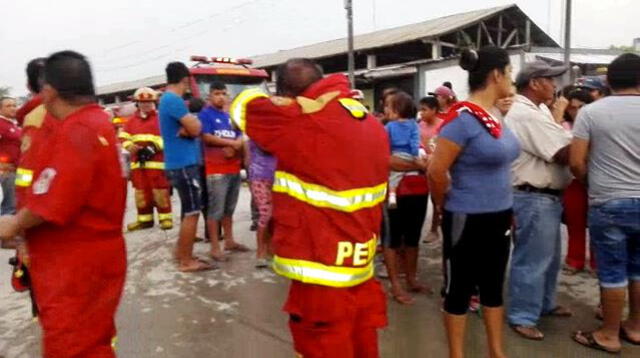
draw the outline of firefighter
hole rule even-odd
[[[127,225],[129,232],[154,227],[154,207],[157,209],[161,230],[169,230],[173,228],[171,204],[169,190],[170,186],[164,172],[163,145],[156,109],[156,103],[158,99],[157,92],[150,88],[144,87],[137,90],[134,94],[134,100],[138,109],[133,116],[127,119],[119,136],[123,143],[123,147],[131,154],[131,178],[135,192],[135,200],[138,213],[136,222]]]
[[[32,149],[37,148],[30,166],[33,182],[24,193],[23,205],[16,215],[0,217],[0,239],[11,238],[24,231],[29,251],[31,277],[43,332],[43,358],[72,357],[115,357],[112,346],[112,339],[116,332],[114,318],[124,286],[126,267],[126,252],[122,229],[122,221],[126,200],[124,180],[115,132],[108,120],[108,116],[95,101],[95,93],[90,66],[84,56],[72,51],[63,51],[51,55],[45,62],[45,82],[41,93],[46,110],[57,124],[45,135],[33,137]],[[46,128],[46,118],[38,132]]]
[[[323,79],[321,70],[312,60],[292,59],[277,70],[277,88],[282,97],[269,97],[257,89],[244,91],[234,101],[230,110],[233,120],[259,147],[279,158],[273,187],[274,251],[273,269],[279,274],[292,280],[288,298],[284,309],[290,316],[289,324],[298,356],[306,358],[378,358],[377,329],[386,325],[386,300],[380,284],[373,278],[374,270],[373,262],[382,220],[382,204],[385,199],[389,169],[388,139],[383,126],[369,114],[361,103],[351,97],[348,80],[344,75],[332,75]]]

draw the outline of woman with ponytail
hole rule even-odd
[[[468,72],[469,100],[454,104],[445,118],[428,171],[436,215],[442,215],[443,243],[443,258],[445,270],[444,318],[449,344],[449,358],[460,358],[464,356],[466,316],[470,298],[475,289],[479,290],[488,341],[489,357],[494,358],[504,358],[503,343],[503,319],[504,315],[502,295],[506,266],[509,259],[513,198],[510,170],[511,164],[520,154],[520,146],[514,134],[489,113],[498,100],[509,95],[512,86],[511,69],[508,52],[496,47],[486,47],[478,51],[464,49],[459,65]]]

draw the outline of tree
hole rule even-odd
[[[10,87],[6,87],[0,86],[0,97],[8,96],[10,93]]]
[[[622,46],[611,45],[609,49],[612,50],[617,50],[625,52],[636,52],[635,48],[632,46],[626,46],[622,45]]]

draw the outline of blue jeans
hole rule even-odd
[[[508,300],[509,298],[508,320],[511,325],[535,326],[542,315],[556,308],[555,300],[557,280],[561,265],[561,242],[560,229],[562,210],[561,198],[552,195],[514,191],[514,213],[516,224],[510,274]]]
[[[627,286],[629,281],[640,281],[640,198],[612,199],[601,205],[591,207],[589,211],[589,228],[591,241],[594,246],[598,277],[602,288],[623,288]]]

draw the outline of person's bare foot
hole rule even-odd
[[[578,343],[586,347],[614,354],[620,353],[622,347],[620,341],[615,339],[608,338],[602,335],[598,331],[588,332],[578,331],[573,334],[572,338]]]
[[[621,329],[620,334],[621,338],[629,343],[633,344],[634,345],[640,345],[640,330],[635,330],[632,326],[629,321],[624,321],[621,325]]]
[[[532,340],[540,341],[544,339],[544,334],[535,326],[513,325],[512,324],[511,328],[522,337],[527,339]]]
[[[250,249],[244,245],[241,244],[234,241],[228,240],[230,241],[225,242],[225,250],[227,251],[240,252],[246,252],[250,251]]]
[[[415,281],[413,282],[407,282],[407,287],[409,291],[414,293],[432,295],[433,291],[431,287],[427,285]]]
[[[391,290],[391,294],[394,300],[399,303],[403,305],[410,305],[414,304],[414,300],[404,289],[397,287],[399,288],[392,288]]]
[[[212,265],[202,261],[194,259],[191,259],[185,262],[181,262],[178,267],[179,272],[187,273],[198,272],[212,270],[218,268],[214,265]]]
[[[216,250],[218,251],[211,251],[209,255],[212,259],[218,262],[225,262],[229,260],[229,257],[222,252],[221,250]]]

